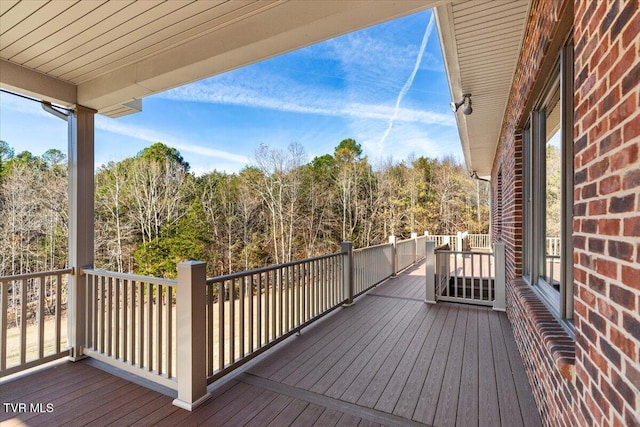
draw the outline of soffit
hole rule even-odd
[[[507,1],[492,0],[471,2],[457,1],[436,8],[436,16],[452,100],[459,101],[466,92],[472,94],[473,114],[464,116],[460,110],[455,114],[467,167],[470,172],[475,171],[481,178],[490,176],[502,123],[520,52],[530,4],[528,0]]]
[[[66,105],[81,104],[113,117],[137,111],[140,98],[268,58],[340,35],[395,18],[439,5],[445,1],[409,0],[294,1],[282,0],[135,1],[79,1],[73,0],[31,1],[1,0],[0,5],[0,84],[4,87]]]

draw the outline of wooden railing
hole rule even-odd
[[[469,242],[471,249],[490,249],[491,247],[490,234],[468,234]]]
[[[355,295],[358,295],[372,288],[394,274],[393,265],[394,248],[392,243],[379,245],[353,250],[354,288]]]
[[[340,252],[318,257],[207,279],[206,336],[207,382],[211,383],[229,371],[244,363],[342,304],[345,299],[345,291],[343,287],[343,259],[346,253]]]
[[[206,398],[207,385],[340,306],[350,306],[355,297],[423,258],[428,237],[412,234],[412,238],[387,244],[353,250],[350,242],[343,242],[341,251],[323,256],[206,279],[204,262],[191,261],[178,264],[178,280],[172,280],[119,273],[87,268],[80,270],[84,307],[73,319],[80,319],[84,326],[72,325],[81,335],[82,347],[76,350],[74,357],[89,356],[177,391],[176,405],[191,410]],[[61,298],[54,299],[55,313],[55,343],[53,354],[44,350],[42,321],[38,320],[38,356],[31,362],[25,349],[29,334],[25,323],[27,306],[34,303],[39,314],[51,295],[65,294],[67,276],[72,269],[52,272],[0,278],[2,289],[2,336],[0,352],[3,376],[69,354],[63,337],[61,315],[67,302]],[[8,297],[18,298],[19,360],[7,370],[7,337],[8,323],[15,320],[7,314]],[[21,290],[28,287],[33,295],[41,295],[39,302],[27,301]],[[48,291],[33,292],[39,283],[40,289],[55,287],[55,292]]]
[[[435,248],[440,247],[445,245],[449,245],[450,250],[456,250],[456,235],[432,235],[430,234],[426,236],[427,240],[435,242]]]
[[[67,289],[67,279],[71,269],[60,270],[0,277],[0,378],[44,363],[68,356],[66,323]]]
[[[545,280],[553,286],[559,286],[561,279],[561,268],[560,264],[561,260],[561,241],[559,237],[546,237],[545,243]]]
[[[410,266],[414,264],[416,260],[416,240],[414,237],[413,239],[401,240],[396,242],[397,269],[395,273],[399,272]]]
[[[551,256],[559,256],[560,254],[560,238],[558,237],[546,237],[546,255]]]
[[[175,350],[176,318],[175,314],[177,281],[172,280],[119,273],[93,269],[83,269],[87,294],[86,317],[86,341],[85,354],[168,387],[176,389],[176,369]]]
[[[504,245],[500,243],[495,244],[494,252],[435,250],[435,244],[427,242],[427,263],[426,286],[427,302],[433,303],[440,301],[458,302],[491,306],[496,310],[505,310],[505,281],[504,258]]]

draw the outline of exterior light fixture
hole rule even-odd
[[[45,101],[41,101],[41,105],[43,109],[44,110],[49,113],[63,120],[67,121],[70,114],[70,110],[64,109],[65,111],[60,107],[54,106],[49,102]]]
[[[463,106],[462,111],[463,115],[470,115],[473,111],[472,107],[471,94],[464,94],[462,100],[458,102],[451,102],[450,106],[453,112],[457,112],[460,107]]]

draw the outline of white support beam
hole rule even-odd
[[[36,98],[69,107],[77,103],[77,89],[75,85],[55,78],[0,58],[0,87],[16,92],[32,96]]]
[[[84,107],[78,106],[68,119],[69,137],[68,141],[69,221],[69,266],[73,268],[73,273],[69,276],[68,315],[68,333],[69,345],[72,350],[72,360],[77,360],[83,356],[83,349],[86,337],[85,330],[85,308],[86,290],[83,282],[82,267],[92,267],[94,260],[94,119],[95,111]]]

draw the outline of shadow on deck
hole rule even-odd
[[[218,385],[212,384],[212,398],[191,413],[171,405],[172,397],[146,388],[97,368],[92,361],[61,364],[0,384],[0,421],[4,425],[172,425],[316,425],[325,426],[424,425],[499,426],[540,425],[540,420],[506,315],[486,308],[448,303],[424,304],[424,267],[419,265],[380,285],[357,299],[354,306],[340,309],[264,354]]]

